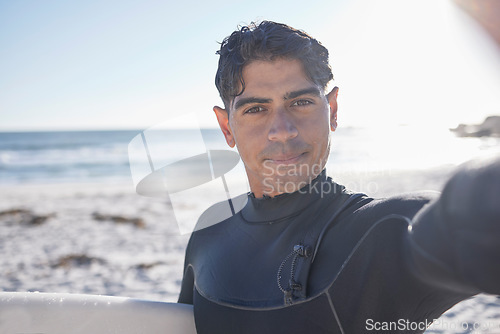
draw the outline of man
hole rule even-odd
[[[500,160],[476,166],[470,165],[450,180],[439,198],[433,199],[426,195],[402,196],[380,200],[352,193],[326,176],[324,169],[329,152],[330,134],[337,126],[337,87],[327,91],[327,86],[333,77],[328,62],[328,51],[316,40],[304,33],[282,24],[266,21],[236,31],[222,42],[216,84],[225,106],[214,108],[219,124],[229,146],[236,146],[244,163],[251,190],[245,208],[217,225],[207,221],[218,208],[212,206],[200,219],[199,226],[211,226],[194,232],[187,247],[184,277],[179,302],[193,304],[198,333],[352,333],[375,332],[422,333],[431,322],[456,303],[480,292],[500,294],[500,204]]]

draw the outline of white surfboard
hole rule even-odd
[[[30,334],[143,334],[151,333],[180,334],[196,334],[192,305],[160,302],[118,297],[54,293],[8,292],[0,292],[0,333],[7,334],[15,333]]]

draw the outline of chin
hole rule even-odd
[[[301,189],[310,183],[314,176],[305,174],[306,175],[289,175],[277,176],[271,179],[266,179],[266,193],[275,195],[285,193],[291,193]]]

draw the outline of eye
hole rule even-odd
[[[260,106],[256,106],[251,108],[250,108],[245,111],[244,110],[244,114],[253,114],[264,111],[266,109]]]
[[[293,106],[305,106],[311,104],[312,104],[312,102],[308,100],[299,100],[295,101],[292,105]]]

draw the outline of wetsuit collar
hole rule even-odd
[[[314,202],[325,197],[333,198],[340,194],[344,191],[344,187],[333,182],[330,177],[326,177],[326,170],[323,170],[310,184],[292,193],[284,193],[273,197],[265,196],[262,198],[255,198],[253,193],[248,193],[248,202],[241,212],[243,219],[248,222],[273,222],[291,217],[298,214]]]

